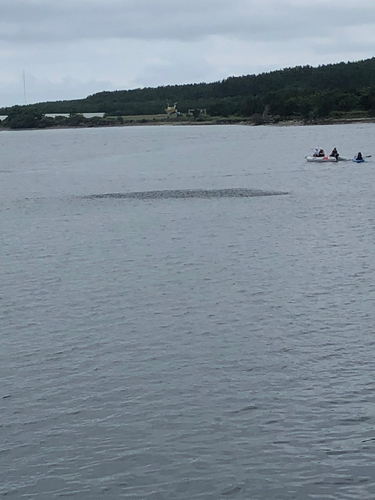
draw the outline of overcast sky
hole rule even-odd
[[[84,98],[91,94],[106,90],[116,90],[200,82],[211,82],[234,76],[253,74],[300,65],[313,65],[361,60],[375,56],[375,0],[0,0],[0,107],[25,103],[24,86],[25,81],[27,103]]]

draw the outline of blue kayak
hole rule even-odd
[[[354,157],[353,160],[354,162],[358,163],[362,163],[365,161],[362,157],[362,159],[357,159],[357,157]]]

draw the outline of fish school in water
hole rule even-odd
[[[318,162],[322,163],[327,162],[350,161],[356,162],[357,163],[361,163],[366,162],[361,152],[358,152],[353,158],[341,157],[335,146],[331,153],[327,156],[323,148],[315,148],[312,154],[305,157],[308,162]],[[371,155],[367,155],[366,158],[372,157]]]

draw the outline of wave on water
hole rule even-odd
[[[198,189],[176,190],[163,190],[136,192],[114,193],[95,194],[84,196],[84,198],[97,199],[113,198],[116,199],[144,199],[148,200],[153,199],[162,199],[199,198],[221,198],[223,197],[234,198],[253,197],[266,196],[285,195],[290,193],[285,192],[240,188],[229,188],[225,189]]]

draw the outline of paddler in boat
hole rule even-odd
[[[315,147],[313,153],[313,157],[318,157],[319,155],[319,148],[317,147]]]
[[[325,155],[325,153],[323,149],[322,148],[319,150],[318,157],[324,157]]]
[[[336,147],[334,147],[330,155],[331,156],[336,158],[336,162],[337,160],[338,162],[339,154],[337,150]]]
[[[355,158],[357,161],[362,161],[363,159],[361,152],[358,152],[358,153]]]

